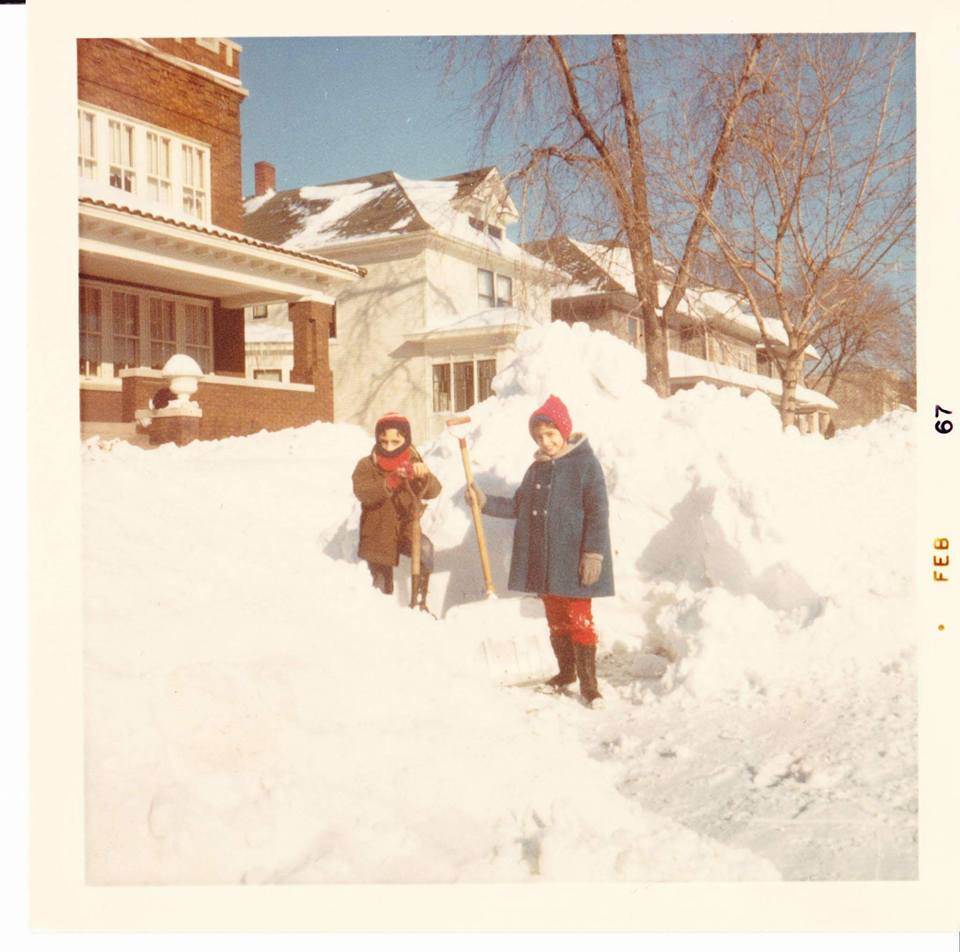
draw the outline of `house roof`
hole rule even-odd
[[[316,186],[309,186],[251,197],[245,200],[244,230],[250,235],[289,249],[307,250],[414,234],[435,233],[477,246],[486,251],[510,259],[521,260],[541,271],[545,267],[542,260],[526,252],[504,235],[499,239],[470,225],[471,198],[485,199],[481,186],[487,185],[504,200],[503,211],[508,221],[515,217],[515,210],[504,190],[495,167],[490,166],[427,180],[409,179],[392,170]]]
[[[365,268],[336,260],[281,247],[247,235],[135,208],[88,196],[80,196],[79,201],[81,205],[103,208],[174,226],[192,231],[267,250],[340,269],[363,277],[366,273]]]

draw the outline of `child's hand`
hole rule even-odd
[[[427,465],[421,462],[413,462],[411,468],[413,478],[424,478],[429,475],[429,471]]]
[[[603,559],[603,555],[598,553],[584,553],[581,557],[579,568],[579,575],[580,581],[583,586],[592,586],[598,581],[601,573]]]
[[[470,486],[466,487],[464,493],[464,498],[468,505],[472,505],[471,496],[471,490],[477,501],[478,507],[482,510],[486,502],[486,495],[475,483],[471,483]]]

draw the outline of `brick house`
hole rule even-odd
[[[333,256],[364,268],[367,276],[338,296],[329,351],[336,389],[336,419],[369,428],[385,409],[402,409],[409,417],[418,440],[441,433],[445,419],[489,397],[491,380],[515,356],[514,341],[524,328],[550,321],[550,295],[564,276],[511,241],[505,230],[520,217],[496,168],[486,167],[429,180],[411,180],[391,170],[335,183],[276,191],[274,167],[268,163],[258,163],[257,193],[245,201],[244,231],[290,250]],[[289,352],[284,350],[284,334],[291,336],[285,307],[248,307],[248,374],[282,380],[288,370]]]
[[[717,386],[735,386],[744,393],[764,391],[778,406],[782,388],[775,362],[770,358],[753,314],[744,300],[726,291],[702,283],[692,282],[678,310],[675,324],[668,328],[668,356],[672,391],[690,388],[703,381]],[[552,320],[585,321],[594,329],[607,331],[643,350],[644,344],[639,307],[628,250],[615,242],[588,243],[564,236],[523,245],[525,249],[563,270],[569,277],[568,289],[552,298]],[[802,384],[797,388],[798,427],[804,432],[824,432],[838,406],[829,397]],[[775,351],[785,352],[788,339],[780,321],[766,318],[764,327]],[[667,299],[669,275],[664,267],[659,287],[660,305]],[[816,349],[807,347],[806,357],[817,358]]]
[[[78,95],[79,339],[81,433],[135,437],[135,415],[165,383],[160,370],[173,353],[185,353],[199,364],[203,374],[194,401],[200,406],[199,438],[216,438],[333,419],[333,398],[327,335],[337,294],[363,276],[362,268],[320,256],[286,249],[241,234],[242,212],[240,104],[248,93],[240,81],[240,46],[225,38],[140,38],[132,39],[82,39],[77,42]],[[293,330],[293,370],[287,383],[245,380],[244,307],[276,303],[289,305]]]

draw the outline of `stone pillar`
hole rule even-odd
[[[312,301],[292,303],[289,307],[289,318],[293,326],[294,346],[294,365],[290,373],[290,383],[304,383],[313,385],[322,406],[320,419],[333,420],[333,387],[329,356],[329,333],[333,310],[332,305]]]

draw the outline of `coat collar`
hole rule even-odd
[[[551,457],[547,456],[539,449],[535,450],[534,458],[535,462],[545,462],[556,461],[567,456],[580,451],[589,446],[587,437],[584,433],[578,432],[573,432],[563,450],[555,456]]]

